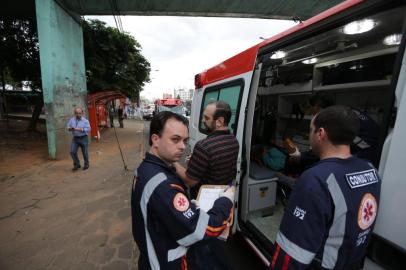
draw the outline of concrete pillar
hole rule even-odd
[[[46,115],[46,121],[49,157],[52,159],[58,159],[65,158],[69,153],[71,137],[70,133],[66,129],[66,125],[70,117],[72,117],[74,108],[77,106],[83,107],[86,113],[86,82],[83,43],[83,33],[80,23],[69,14],[55,0],[35,0],[38,32],[41,70],[42,85]]]

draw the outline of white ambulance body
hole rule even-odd
[[[197,141],[207,137],[201,120],[204,107],[212,100],[223,100],[229,103],[232,109],[230,128],[240,143],[236,181],[238,194],[236,204],[235,229],[241,233],[265,263],[269,264],[276,235],[283,212],[284,203],[280,195],[279,178],[291,178],[260,167],[250,160],[253,145],[262,145],[272,140],[280,145],[285,137],[290,137],[302,151],[309,148],[307,133],[311,117],[307,106],[309,94],[322,90],[334,97],[336,103],[353,107],[366,113],[378,123],[380,130],[376,165],[382,178],[382,190],[379,212],[364,269],[406,269],[406,216],[406,109],[406,58],[405,54],[406,32],[406,3],[402,1],[372,1],[350,0],[344,2],[213,67],[195,76],[196,89],[193,99],[190,126],[190,143],[192,148]]]

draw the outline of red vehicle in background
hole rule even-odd
[[[183,110],[184,106],[183,105],[183,101],[180,99],[168,98],[164,98],[166,99],[157,99],[154,104],[155,104],[155,113],[161,112],[164,111],[171,111],[178,114],[183,115]]]

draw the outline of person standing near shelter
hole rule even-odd
[[[124,128],[123,127],[124,111],[123,106],[121,103],[118,109],[118,116],[119,124],[120,128]]]
[[[360,124],[358,117],[350,108],[343,106],[332,106],[320,111],[312,120],[310,126],[310,143],[315,154],[319,155],[320,161],[304,172],[300,177],[291,195],[276,238],[276,248],[270,265],[270,269],[341,269],[346,270],[361,269],[367,246],[372,234],[378,208],[380,196],[381,181],[376,170],[371,163],[351,155],[350,145],[358,132]]]
[[[109,113],[110,127],[113,128],[114,126],[114,116],[115,110],[114,105],[111,105],[109,109]]]
[[[79,147],[81,148],[84,160],[84,164],[83,171],[89,168],[88,142],[88,137],[87,135],[90,131],[90,126],[89,122],[83,115],[83,108],[77,107],[74,111],[75,116],[70,119],[67,125],[68,130],[71,131],[73,136],[71,146],[71,151],[70,151],[74,166],[72,170],[74,171],[78,170],[81,166],[80,165],[80,161],[78,157],[77,152]]]
[[[173,163],[179,161],[185,151],[188,138],[188,122],[184,117],[169,111],[164,111],[155,115],[151,121],[149,138],[150,150],[146,155],[144,160],[136,170],[132,192],[131,203],[133,237],[140,251],[138,270],[153,269],[188,269],[190,261],[186,254],[190,246],[206,238],[218,237],[226,227],[231,215],[235,189],[230,187],[215,201],[212,209],[206,212],[198,208],[194,202],[190,201],[185,191],[186,187],[173,168]]]

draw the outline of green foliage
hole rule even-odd
[[[145,83],[150,81],[149,75],[150,73],[150,64],[141,53],[141,46],[133,37],[126,33],[122,33],[115,28],[106,26],[104,22],[96,20],[83,21],[82,25],[84,34],[84,43],[87,83],[89,92],[93,92],[108,89],[117,89],[136,100]]]
[[[89,92],[111,89],[119,90],[134,99],[138,99],[139,93],[142,89],[145,83],[150,81],[149,77],[150,71],[150,64],[141,53],[141,46],[133,37],[128,34],[119,32],[116,28],[106,26],[106,24],[98,20],[89,20],[82,23],[84,38],[84,51],[86,67],[87,84]],[[23,81],[28,81],[33,89],[41,88],[41,82],[38,37],[35,17],[31,19],[0,19],[0,76],[7,83],[14,85],[19,84]]]
[[[29,83],[33,89],[40,88],[41,84],[38,38],[37,32],[36,21],[35,19],[0,19],[0,76],[4,76],[4,81],[12,85],[21,84],[21,81],[29,81]]]

